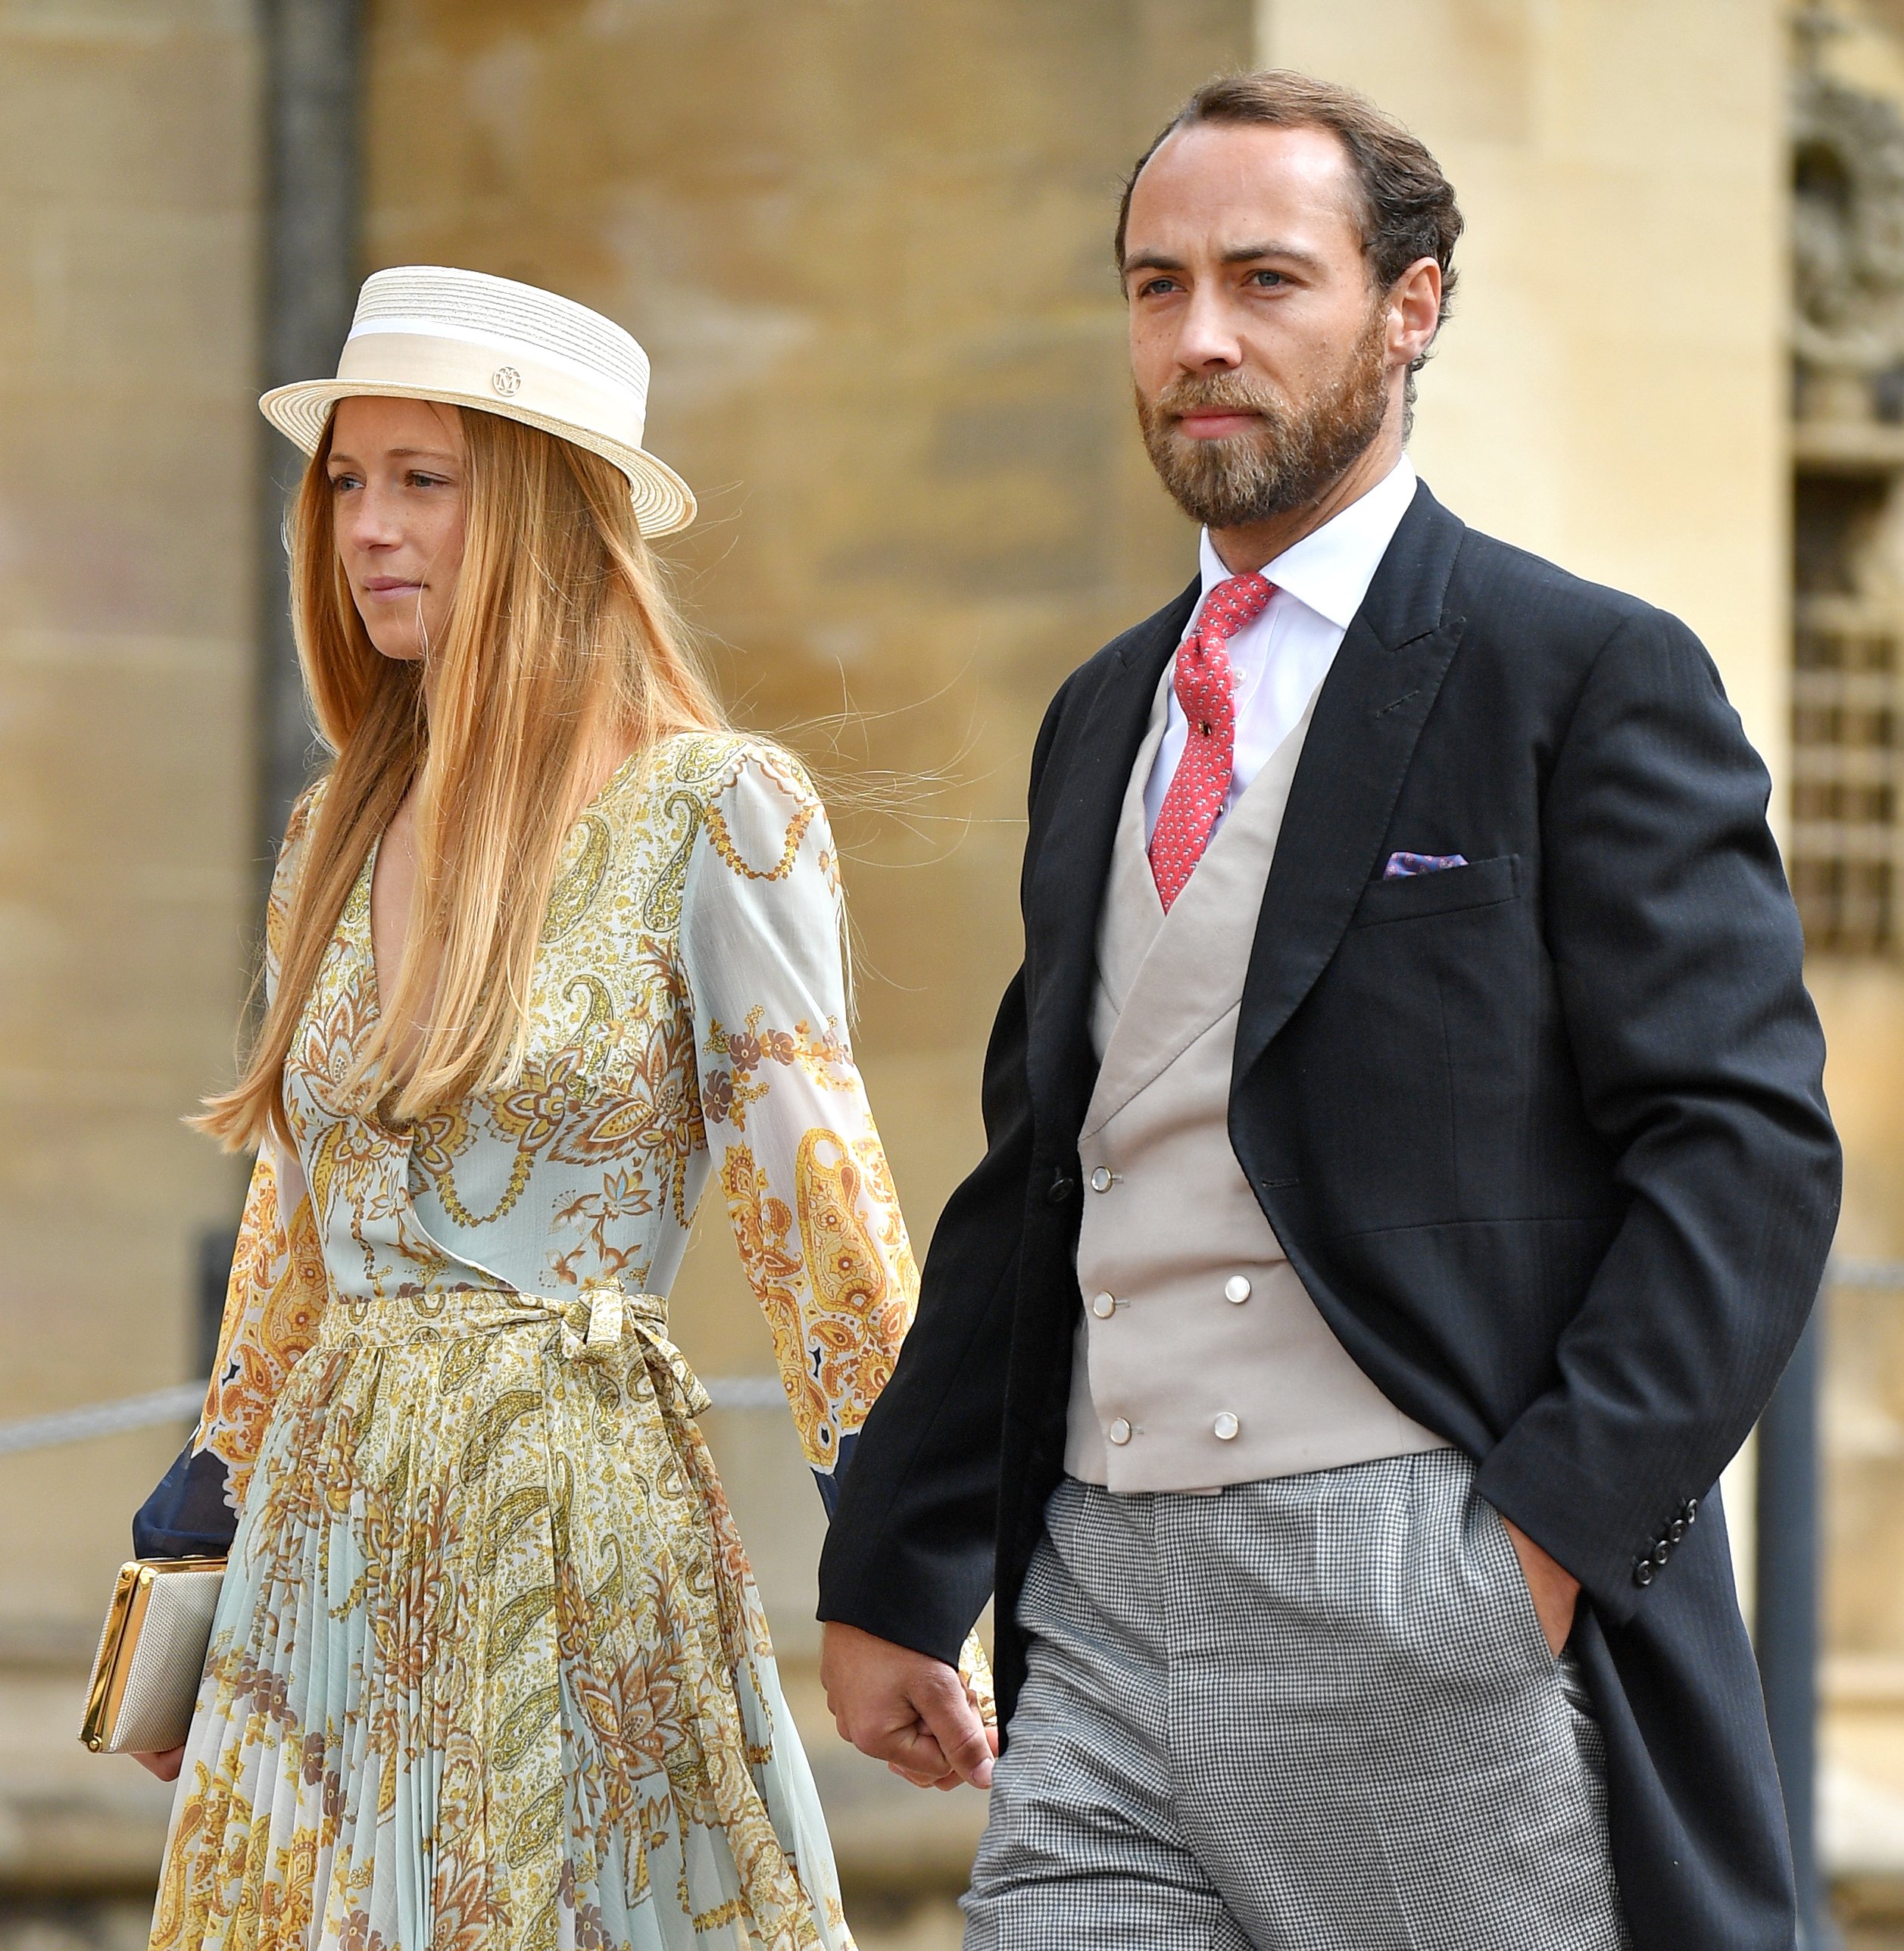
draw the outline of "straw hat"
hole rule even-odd
[[[259,403],[267,419],[307,454],[316,453],[332,406],[344,396],[372,395],[435,401],[496,413],[560,436],[605,457],[629,477],[640,530],[651,539],[686,527],[697,512],[694,495],[674,472],[641,448],[651,367],[641,346],[623,328],[591,309],[537,288],[490,275],[438,267],[404,267],[375,273],[364,283],[335,379],[301,382],[267,392]]]

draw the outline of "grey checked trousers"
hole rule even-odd
[[[1053,1496],[1017,1614],[1030,1639],[1029,1672],[994,1778],[989,1821],[966,1899],[966,1951],[1625,1951],[1628,1942],[1609,1856],[1601,1742],[1571,1659],[1551,1656],[1503,1524],[1475,1491],[1472,1465],[1449,1450],[1191,1494],[1116,1495],[1067,1478]]]

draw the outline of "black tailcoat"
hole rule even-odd
[[[1715,1482],[1773,1390],[1816,1294],[1836,1221],[1841,1160],[1821,1092],[1822,1038],[1801,979],[1801,933],[1765,816],[1769,782],[1700,643],[1676,619],[1466,529],[1419,488],[1322,688],[1268,878],[1241,1010],[1228,1118],[1233,1150],[1288,1257],[1343,1346],[1396,1404],[1475,1459],[1481,1491],[1582,1581],[1575,1646],[1606,1735],[1612,1847],[1638,1951],[1787,1951],[1795,1940],[1789,1850],[1756,1669],[1737,1606]],[[1000,1007],[984,1071],[986,1157],[950,1200],[930,1248],[917,1322],[847,1469],[822,1563],[821,1615],[948,1659],[995,1587],[1001,1709],[1007,1716],[1025,1670],[1013,1606],[1065,1447],[1082,1193],[1076,1141],[1096,1071],[1088,1029],[1096,931],[1121,802],[1160,676],[1191,610],[1194,587],[1075,671],[1051,705],[1035,749],[1022,893],[1025,958]],[[1466,857],[1466,867],[1385,880],[1394,851]]]

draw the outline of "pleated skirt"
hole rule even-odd
[[[179,1784],[151,1942],[155,1951],[852,1951],[817,1793],[779,1687],[758,1597],[694,1416],[707,1399],[666,1338],[662,1303],[648,1295],[600,1294],[569,1303],[467,1291],[373,1303],[331,1302],[320,1341],[293,1371],[273,1415],[234,1544]]]

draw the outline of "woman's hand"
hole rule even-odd
[[[185,1749],[182,1745],[168,1750],[135,1754],[131,1757],[149,1772],[164,1782],[175,1781],[180,1772]]]

